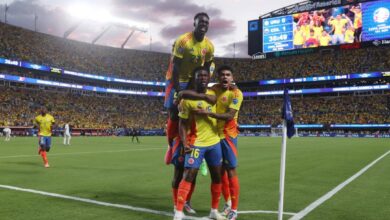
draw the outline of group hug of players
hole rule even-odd
[[[207,162],[211,178],[211,209],[209,217],[216,220],[225,219],[233,220],[237,218],[237,211],[239,195],[239,184],[236,171],[237,163],[237,145],[238,127],[237,122],[238,114],[243,98],[242,92],[234,85],[232,68],[228,66],[222,66],[218,68],[217,73],[218,83],[211,88],[208,87],[213,69],[214,46],[205,35],[208,30],[209,22],[209,16],[205,13],[197,13],[194,18],[194,30],[180,36],[175,42],[167,75],[166,93],[164,105],[168,109],[169,117],[167,124],[167,135],[169,146],[165,159],[167,164],[173,164],[175,168],[172,184],[172,189],[175,213],[174,220],[180,220],[184,218],[183,208],[190,213],[195,213],[190,204],[191,196],[194,190],[198,170],[203,160]],[[39,128],[39,153],[42,157],[45,167],[49,167],[47,156],[51,146],[52,127],[55,122],[54,117],[48,113],[47,109],[43,107],[39,115],[35,119],[35,123]],[[226,203],[222,212],[218,211],[221,194],[223,194]]]
[[[233,69],[228,66],[220,66],[216,72],[218,83],[209,88],[208,85],[214,68],[213,63],[214,46],[205,35],[209,26],[209,16],[205,13],[197,13],[194,18],[194,30],[180,36],[173,45],[171,60],[167,73],[167,77],[164,106],[168,109],[169,115],[167,126],[168,149],[165,158],[165,163],[174,165],[174,174],[172,184],[172,190],[175,214],[173,220],[180,220],[185,218],[183,209],[192,214],[197,212],[190,206],[190,199],[195,187],[196,177],[203,160],[207,162],[211,178],[211,209],[209,218],[218,220],[223,219],[236,220],[240,187],[236,171],[237,163],[237,146],[238,126],[237,122],[238,114],[243,98],[242,93],[233,82]],[[221,214],[218,210],[221,195],[222,193],[226,202]]]

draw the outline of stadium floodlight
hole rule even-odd
[[[67,12],[72,16],[77,18],[81,20],[88,20],[101,23],[109,23],[113,25],[132,29],[143,32],[147,32],[149,26],[145,24],[138,22],[131,21],[127,19],[124,19],[113,16],[107,8],[96,7],[92,5],[78,4],[71,6],[67,8]]]

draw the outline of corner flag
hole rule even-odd
[[[295,133],[293,117],[293,115],[290,98],[289,99],[288,91],[286,88],[284,91],[284,100],[282,114],[282,120],[283,118],[286,122],[287,130],[287,134],[288,138],[291,138]]]
[[[278,219],[278,220],[282,220],[283,218],[284,195],[285,172],[286,155],[286,151],[287,137],[290,138],[295,134],[294,124],[291,103],[288,93],[288,89],[284,89],[284,99],[282,111],[283,126],[282,130],[283,130],[282,142],[281,151],[281,159],[280,180],[279,200]]]

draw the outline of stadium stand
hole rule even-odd
[[[96,74],[130,78],[140,80],[165,81],[164,75],[167,68],[170,55],[163,53],[121,49],[84,43],[35,32],[5,24],[0,22],[0,56],[11,59],[28,61],[34,63],[64,68],[69,70]],[[237,73],[236,81],[248,81],[279,78],[290,78],[317,75],[335,75],[345,73],[349,73],[373,71],[382,71],[390,69],[389,50],[384,47],[337,51],[329,51],[322,53],[294,56],[294,60],[290,57],[282,57],[277,59],[259,60],[254,61],[250,59],[216,58],[216,65],[226,64],[233,66]]]

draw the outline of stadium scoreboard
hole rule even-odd
[[[319,48],[328,47],[333,47],[343,49],[350,49],[368,46],[390,45],[390,0],[379,0],[377,1],[356,1],[352,4],[342,4],[331,7],[310,10],[273,17],[262,18],[254,20],[248,21],[248,54],[255,58],[262,59],[268,57],[272,57],[291,54],[301,54],[315,51]],[[328,38],[325,44],[319,39]],[[342,28],[338,25],[341,24]]]

